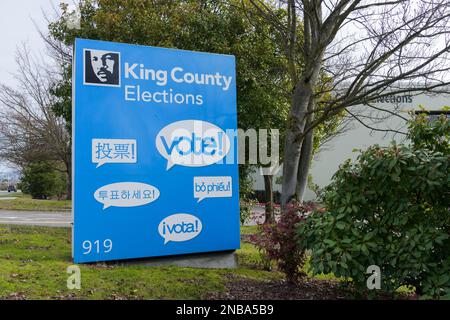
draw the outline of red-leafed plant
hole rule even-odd
[[[315,207],[314,203],[310,202],[305,203],[291,202],[284,212],[275,223],[266,223],[259,226],[259,232],[250,238],[251,242],[256,245],[260,252],[264,261],[275,261],[279,270],[285,273],[287,281],[291,283],[296,283],[304,273],[300,271],[305,261],[305,254],[304,250],[299,244],[301,242],[296,231],[299,223],[302,223],[306,217]]]

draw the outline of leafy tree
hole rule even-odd
[[[55,164],[53,163],[43,161],[41,162],[32,163],[23,169],[23,176],[20,185],[24,193],[29,194],[35,199],[46,199],[53,196],[61,196],[65,191],[67,181],[66,180],[66,176],[55,170]]]
[[[409,123],[411,144],[407,145],[393,144],[387,147],[373,146],[362,152],[356,162],[346,161],[335,174],[331,183],[324,191],[323,200],[326,208],[324,212],[315,211],[299,228],[298,232],[303,238],[301,245],[312,250],[311,269],[316,274],[333,272],[336,276],[351,279],[358,292],[367,293],[366,280],[368,276],[365,272],[370,265],[378,265],[381,270],[381,290],[392,293],[402,285],[414,286],[417,293],[429,297],[437,298],[445,296],[450,297],[450,183],[449,120],[444,116],[435,121],[428,120],[424,114]]]
[[[76,37],[183,49],[235,55],[237,63],[237,79],[239,127],[243,129],[252,128],[279,128],[283,126],[287,113],[287,102],[286,87],[280,92],[279,88],[285,86],[285,63],[278,53],[280,49],[266,36],[270,31],[270,24],[264,23],[264,19],[251,23],[238,5],[241,1],[218,2],[214,1],[156,1],[136,0],[132,1],[112,0],[91,0],[80,2],[81,22],[81,29],[70,29],[67,25],[69,13],[67,6],[62,5],[63,13],[59,20],[49,24],[51,47],[61,50],[57,43],[62,43],[67,47],[71,47]],[[71,122],[71,56],[67,56],[63,62],[66,66],[66,76],[60,84],[54,88],[54,94],[60,98],[60,103],[55,103],[55,111],[66,117],[67,122]]]

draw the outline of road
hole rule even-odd
[[[0,224],[34,225],[38,226],[61,227],[70,227],[72,221],[71,212],[69,212],[30,211],[8,210],[0,210]],[[250,226],[262,223],[264,220],[264,206],[253,206],[253,216],[243,225]]]
[[[0,224],[32,225],[39,226],[62,227],[70,227],[72,221],[71,212],[59,212],[29,211],[7,210],[0,210]]]

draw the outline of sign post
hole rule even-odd
[[[240,247],[238,166],[237,162],[235,64],[234,56],[80,39],[76,39],[73,72],[73,244],[73,260],[78,263],[233,250]]]

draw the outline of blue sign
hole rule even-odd
[[[74,215],[73,238],[73,258],[76,263],[232,250],[240,247],[237,148],[237,133],[235,61],[234,56],[80,39],[75,40],[73,86],[73,211]]]

